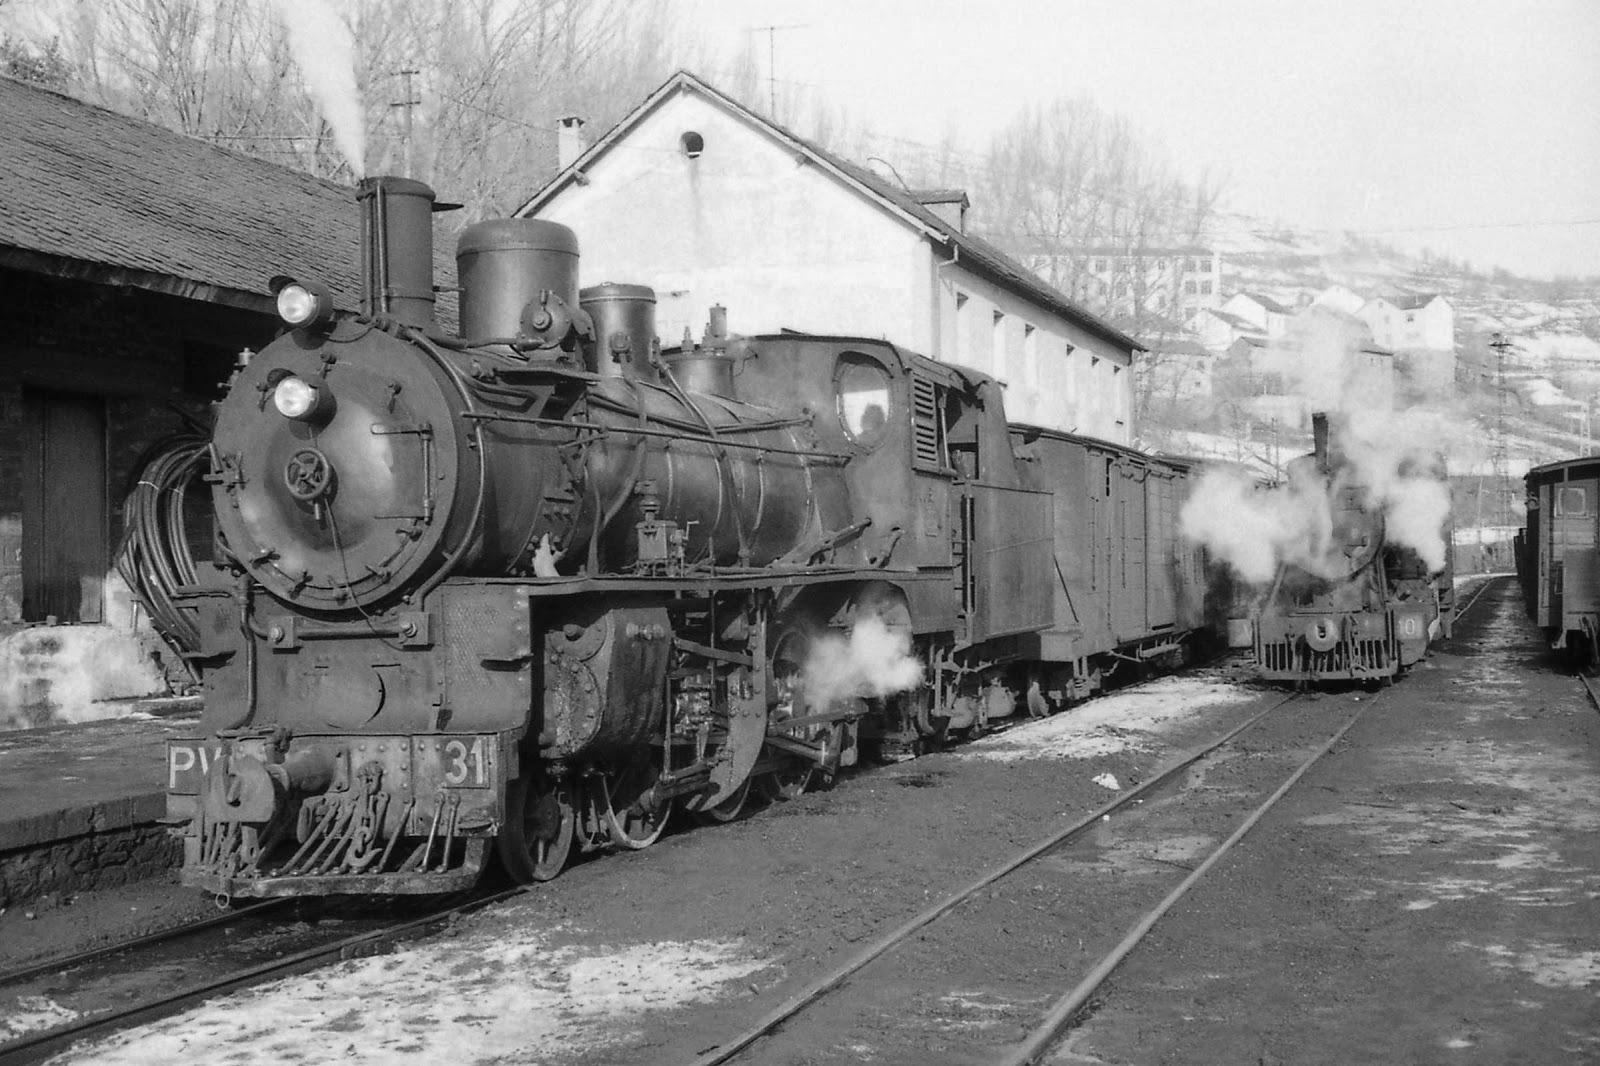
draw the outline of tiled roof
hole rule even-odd
[[[1270,312],[1281,314],[1293,314],[1292,309],[1288,308],[1274,300],[1258,293],[1246,292],[1239,295],[1251,300]]]
[[[1408,311],[1422,309],[1440,297],[1435,293],[1414,293],[1389,296],[1384,298],[1399,310]]]
[[[1242,317],[1218,308],[1203,308],[1195,313],[1196,317],[1202,314],[1209,314],[1214,316],[1225,324],[1234,329],[1249,332],[1255,332],[1259,330],[1256,324]]]
[[[1139,342],[1078,305],[989,242],[951,225],[917,200],[917,194],[890,183],[872,171],[849,162],[826,149],[753,112],[686,71],[679,71],[653,93],[648,99],[592,145],[574,163],[536,193],[514,213],[520,216],[531,214],[613,146],[662,101],[678,91],[694,91],[792,145],[910,218],[945,244],[959,249],[962,265],[1128,351],[1142,350]]]
[[[354,189],[243,155],[25,83],[0,76],[0,261],[39,263],[39,257],[74,261],[79,275],[180,292],[169,281],[212,287],[210,298],[268,308],[268,279],[277,273],[320,278],[331,286],[338,307],[355,309],[360,296],[359,229]]]

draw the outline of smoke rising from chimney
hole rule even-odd
[[[1421,408],[1397,411],[1381,370],[1385,356],[1372,351],[1371,340],[1358,321],[1336,314],[1303,314],[1294,335],[1272,355],[1309,409],[1330,412],[1333,457],[1343,463],[1334,485],[1360,485],[1363,505],[1384,515],[1387,540],[1414,549],[1431,570],[1442,569],[1448,557],[1447,528],[1451,502],[1442,455],[1459,454],[1465,423],[1462,416]],[[1338,577],[1345,566],[1333,537],[1330,490],[1307,464],[1291,467],[1288,483],[1275,491],[1259,491],[1254,477],[1236,469],[1214,468],[1203,473],[1181,515],[1183,533],[1228,562],[1241,577],[1255,584],[1270,581],[1278,566],[1287,563],[1323,577]]]
[[[326,0],[272,0],[272,5],[285,27],[290,48],[309,94],[332,131],[335,143],[358,179],[365,176],[365,125],[363,100],[355,78],[355,43],[350,29]]]

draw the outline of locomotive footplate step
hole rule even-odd
[[[94,887],[102,878],[101,864],[115,864],[117,882],[154,875],[177,863],[178,854],[159,821],[165,816],[167,741],[194,733],[198,727],[194,714],[153,719],[123,719],[0,733],[0,908],[48,893],[69,893]]]

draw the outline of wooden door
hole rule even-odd
[[[59,622],[98,622],[103,620],[103,584],[108,562],[106,488],[105,404],[100,398],[64,393],[24,390],[24,468],[22,523],[23,619],[40,622],[53,615]]]

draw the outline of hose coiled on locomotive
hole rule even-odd
[[[187,489],[208,467],[209,438],[197,431],[167,437],[149,449],[139,467],[139,478],[124,499],[124,533],[116,554],[116,568],[140,603],[145,607],[157,632],[182,653],[195,653],[200,647],[200,633],[191,614],[175,602],[178,589],[198,582],[194,559],[184,528],[184,503]]]

